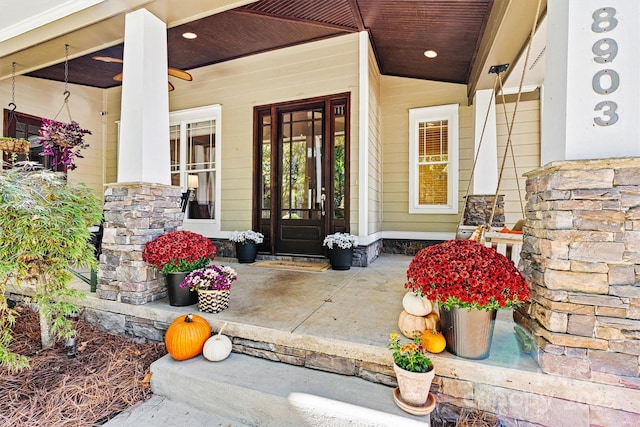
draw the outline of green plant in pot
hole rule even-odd
[[[399,334],[391,332],[388,347],[393,351],[394,369],[399,388],[394,392],[394,399],[400,408],[416,415],[425,415],[433,409],[433,405],[429,404],[430,397],[435,405],[435,400],[429,395],[431,384],[435,375],[434,367],[428,353],[422,344],[420,333],[409,343],[401,343]]]
[[[409,265],[405,287],[424,296],[431,301],[437,302],[440,308],[441,328],[447,342],[447,350],[459,356],[474,359],[488,358],[497,310],[515,308],[530,300],[531,296],[530,289],[523,276],[513,262],[495,250],[471,240],[451,240],[439,244],[430,246],[418,252]]]
[[[335,232],[336,233],[325,236],[323,243],[328,249],[330,263],[333,270],[349,270],[352,264],[353,256],[353,248],[359,244],[356,236],[348,233]]]
[[[264,236],[262,233],[251,230],[243,231],[237,231],[237,230],[232,233],[230,240],[235,243],[236,251],[236,255],[240,263],[254,263],[257,255],[257,246],[263,242]]]
[[[143,253],[143,260],[159,270],[165,275],[170,306],[185,306],[197,303],[197,294],[179,286],[189,272],[205,267],[216,256],[216,248],[210,240],[201,234],[183,230],[167,232],[146,244]]]
[[[35,164],[25,164],[24,166],[0,172],[0,265],[0,365],[12,369],[19,369],[28,365],[27,359],[8,350],[11,339],[10,330],[15,320],[15,312],[9,308],[4,294],[8,282],[21,286],[35,285],[34,301],[37,305],[40,318],[41,340],[43,349],[53,348],[56,339],[73,339],[76,333],[68,316],[77,315],[79,309],[73,302],[83,294],[69,287],[72,277],[69,267],[98,267],[91,241],[90,227],[100,222],[102,217],[102,206],[89,187],[69,183],[64,174],[36,168]]]

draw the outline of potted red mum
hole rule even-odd
[[[143,260],[158,269],[165,275],[170,305],[175,306],[185,306],[197,303],[197,294],[179,286],[189,272],[205,267],[216,256],[216,248],[210,240],[201,234],[188,231],[181,230],[166,233],[146,244],[143,253]]]
[[[430,300],[438,303],[440,308],[441,326],[447,342],[447,350],[462,357],[481,359],[489,356],[489,349],[497,310],[516,308],[531,299],[530,289],[524,278],[513,262],[495,250],[470,240],[451,240],[420,250],[411,262],[408,270],[406,288],[422,294]]]

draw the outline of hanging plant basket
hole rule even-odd
[[[18,138],[6,137],[2,137],[0,140],[0,151],[12,152],[13,153],[21,153],[25,154],[29,153],[30,142],[24,139]]]
[[[84,136],[92,132],[81,128],[77,122],[73,121],[69,123],[65,123],[54,120],[43,118],[39,139],[43,147],[43,155],[52,156],[52,165],[63,164],[72,170],[76,168],[75,162],[75,158],[82,158],[81,150],[90,147],[84,140]]]

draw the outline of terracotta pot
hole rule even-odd
[[[428,399],[431,385],[435,375],[435,369],[425,373],[412,372],[405,370],[394,364],[394,369],[401,397],[404,402],[410,405],[418,407],[426,404]]]

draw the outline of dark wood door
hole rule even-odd
[[[277,169],[279,173],[277,179],[279,186],[277,195],[279,212],[276,221],[276,235],[275,244],[277,253],[285,253],[319,255],[323,253],[322,243],[325,233],[326,200],[325,151],[323,126],[324,122],[324,108],[303,109],[279,113],[278,121],[279,127],[279,152]]]
[[[337,96],[256,108],[256,147],[255,170],[259,171],[255,178],[254,226],[265,235],[265,241],[260,247],[260,251],[276,254],[287,254],[321,256],[325,253],[322,243],[326,235],[338,231],[347,231],[348,217],[348,96]]]

